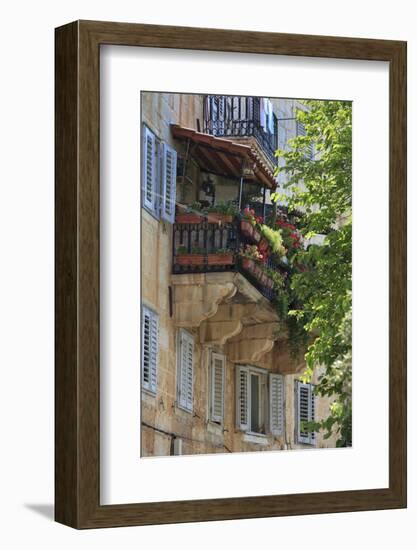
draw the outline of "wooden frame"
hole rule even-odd
[[[77,21],[56,29],[56,429],[56,521],[77,528],[90,528],[338,512],[406,507],[406,42],[175,27],[104,22]],[[390,191],[390,241],[396,246],[390,246],[389,341],[389,488],[336,492],[118,505],[100,505],[99,496],[99,283],[99,53],[101,44],[109,44],[332,58],[389,61],[390,110]]]

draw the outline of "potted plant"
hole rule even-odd
[[[265,240],[267,242],[268,246],[273,254],[280,257],[285,256],[286,251],[283,242],[283,240],[280,229],[276,230],[272,228],[267,225],[263,224],[260,228],[262,234],[262,238],[260,243],[260,247],[262,248],[262,244]]]
[[[255,213],[253,209],[245,208],[242,213],[242,217],[240,225],[240,229],[243,235],[250,239],[252,239],[253,232],[255,224]]]
[[[185,246],[180,246],[176,249],[175,260],[176,265],[203,265],[205,262],[205,255],[203,250],[197,247],[192,247],[190,254]]]
[[[201,209],[201,205],[199,202],[195,202],[188,207],[185,212],[177,213],[175,221],[180,224],[200,224],[204,219],[204,214]]]
[[[256,262],[260,261],[259,260],[259,253],[256,245],[250,245],[248,244],[240,250],[239,254],[241,259],[241,264],[244,269],[254,274],[258,268]]]
[[[234,265],[234,255],[232,251],[228,249],[219,249],[208,254],[207,261],[208,265]]]
[[[234,217],[238,211],[235,205],[231,202],[221,202],[217,204],[212,206],[207,209],[207,219],[208,223],[231,223]]]

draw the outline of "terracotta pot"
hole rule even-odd
[[[249,221],[245,220],[241,220],[241,223],[240,228],[242,233],[249,238],[252,238],[254,228],[253,227]]]
[[[260,242],[262,236],[260,232],[255,228],[253,228],[253,230],[252,237],[255,242],[255,243],[259,243],[259,240]]]
[[[221,213],[211,212],[207,214],[207,219],[208,223],[231,223],[233,220],[233,216],[231,215]]]
[[[208,254],[208,265],[233,265],[234,263],[234,258],[233,254]]]
[[[263,237],[262,236],[259,245],[259,249],[263,252],[265,252],[269,250],[269,244],[267,240]]]
[[[249,258],[242,258],[242,267],[248,271],[252,272],[254,268],[254,260],[253,260]]]
[[[263,278],[264,274],[262,270],[259,266],[255,264],[254,266],[254,270],[253,271],[256,278],[260,281],[262,281],[262,276]]]
[[[180,255],[175,256],[175,263],[178,265],[204,265],[205,261],[205,257],[204,255],[196,254],[184,254]]]
[[[176,223],[183,224],[198,224],[202,222],[203,220],[203,216],[193,213],[184,213],[180,214],[177,214],[175,219]]]

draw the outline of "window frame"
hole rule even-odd
[[[274,435],[271,430],[269,423],[270,407],[270,390],[269,386],[270,382],[269,375],[269,370],[254,366],[253,365],[236,365],[235,386],[235,393],[236,425],[237,429],[249,435],[264,436],[269,436]],[[260,425],[264,426],[264,431],[256,431],[252,430],[251,421],[252,408],[251,389],[251,375],[257,375],[260,379],[259,386],[259,390],[260,400],[259,398]],[[247,424],[241,422],[240,409],[240,372],[247,372],[247,390],[246,388],[247,398],[246,414]],[[247,429],[243,428],[244,425],[247,425]]]

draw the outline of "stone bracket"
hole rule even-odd
[[[200,341],[202,344],[215,345],[223,345],[231,338],[238,335],[243,330],[243,320],[254,313],[257,308],[257,304],[241,304],[228,302],[220,304],[215,315],[202,322],[200,326]]]
[[[279,333],[280,325],[275,321],[270,323],[259,323],[251,325],[246,325],[238,335],[227,341],[227,355],[229,360],[234,363],[248,363],[252,364],[261,360],[261,358],[273,348],[275,340]]]

